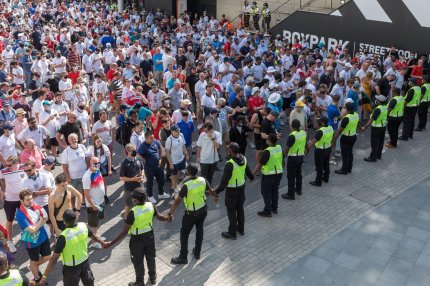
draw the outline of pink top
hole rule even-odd
[[[22,151],[20,155],[20,160],[22,165],[23,164],[30,160],[34,161],[35,163],[35,167],[36,169],[40,169],[42,166],[42,159],[44,159],[44,155],[41,151],[39,147],[35,146],[34,145],[34,149],[31,151],[25,148]]]
[[[27,119],[25,117],[22,122],[16,119],[11,122],[11,125],[14,126],[14,133],[16,137],[26,128],[28,127]]]

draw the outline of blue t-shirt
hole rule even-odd
[[[328,124],[328,125],[332,127],[335,131],[336,130],[338,126],[337,121],[337,119],[334,119],[340,116],[340,112],[338,107],[332,104],[327,108]]]
[[[126,119],[124,115],[122,114],[118,114],[117,117],[118,125],[120,126],[124,123]]]
[[[39,235],[38,239],[36,243],[24,242],[23,242],[26,249],[30,248],[34,248],[40,245],[48,239],[48,236],[43,226],[39,230]],[[18,209],[16,215],[16,219],[21,229],[24,230],[28,227],[32,225],[28,219],[20,209]],[[38,212],[37,210],[34,212]]]
[[[348,93],[347,97],[352,99],[354,102],[353,104],[354,108],[354,112],[356,112],[358,108],[358,102],[359,100],[358,95],[355,91],[351,90]]]
[[[154,71],[163,71],[163,64],[161,63],[157,63],[157,61],[162,61],[163,56],[164,55],[160,54],[155,53],[152,58],[154,65]]]
[[[177,122],[177,124],[179,127],[184,137],[186,143],[185,146],[188,147],[192,144],[192,134],[194,130],[194,125],[192,121],[189,121],[185,122],[181,120]]]
[[[147,168],[155,167],[155,168],[159,167],[159,158],[160,160],[159,153],[159,149],[161,146],[160,142],[156,140],[155,140],[150,144],[144,142],[138,146],[137,153],[141,155],[145,160],[144,166]]]

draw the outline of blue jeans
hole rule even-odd
[[[164,172],[161,168],[157,166],[158,167],[151,167],[149,168],[145,167],[146,176],[147,180],[146,185],[146,190],[149,197],[153,196],[152,187],[153,189],[153,181],[155,176],[158,186],[158,194],[160,195],[164,194],[164,185],[165,183]]]

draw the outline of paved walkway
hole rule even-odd
[[[293,286],[298,285],[317,286],[330,285],[345,285],[358,286],[376,285],[385,286],[408,285],[412,286],[429,285],[430,279],[430,179],[426,179],[370,213],[336,235],[312,252],[291,265],[284,271],[274,276],[266,285],[286,285]]]
[[[428,265],[430,260],[418,256],[417,267],[410,261],[406,260],[404,256],[414,256],[409,251],[405,251],[406,246],[421,251],[417,245],[425,244],[415,237],[403,235],[408,231],[416,236],[426,236],[427,232],[409,226],[415,221],[420,224],[426,224],[426,219],[430,219],[430,213],[418,209],[424,206],[425,198],[418,196],[403,196],[390,200],[430,176],[428,165],[430,154],[428,150],[428,132],[417,134],[414,140],[400,143],[397,150],[389,150],[383,154],[383,159],[377,163],[367,163],[362,159],[368,155],[369,150],[357,151],[355,155],[356,161],[351,175],[343,176],[333,174],[329,183],[320,188],[311,187],[307,182],[313,179],[314,173],[304,177],[304,195],[293,201],[280,201],[280,214],[270,219],[260,218],[255,213],[261,209],[263,204],[261,199],[246,208],[246,223],[245,236],[235,241],[227,241],[221,238],[220,233],[228,227],[226,217],[206,226],[201,260],[197,262],[192,258],[187,266],[172,266],[169,262],[171,257],[177,255],[179,250],[179,236],[176,232],[157,241],[157,266],[159,285],[269,285],[285,285],[287,277],[299,285],[344,285],[352,275],[358,281],[363,272],[377,283],[388,283],[394,279],[394,283],[405,282],[413,271],[418,271],[422,264]],[[116,271],[109,276],[98,280],[97,285],[126,285],[135,278],[132,264],[118,266]],[[315,275],[305,275],[306,269],[300,265],[300,259],[322,245],[330,259],[313,255],[304,267],[311,265]],[[105,256],[126,255],[127,239]],[[375,223],[363,224],[364,229],[357,231],[358,226],[353,223],[369,213],[370,220],[375,217]],[[368,251],[371,247],[381,248],[380,253],[371,251],[361,265],[359,257],[366,255],[360,247],[355,248],[354,243],[361,243],[361,247]],[[390,206],[400,200],[406,204],[402,211]],[[259,186],[251,183],[246,190],[258,192]],[[368,213],[386,201],[391,202],[374,212]],[[155,232],[157,235],[157,228],[168,228],[167,224],[157,223]],[[382,257],[386,248],[401,257],[397,257],[388,252]],[[107,263],[98,265],[93,263],[93,268],[97,274],[97,269]],[[364,261],[374,260],[375,267]],[[388,270],[377,266],[388,264]],[[430,225],[420,228],[430,230]],[[298,274],[297,269],[302,269],[302,275]],[[401,222],[400,226],[396,226],[396,221]],[[349,285],[362,285],[354,282]],[[180,213],[175,218],[180,219]],[[343,230],[353,224],[354,226]],[[326,241],[336,235],[332,240]]]

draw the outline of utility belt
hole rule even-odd
[[[203,207],[199,208],[198,210],[192,211],[185,210],[185,214],[192,216],[198,216],[206,212],[207,212],[207,204],[205,203]]]

